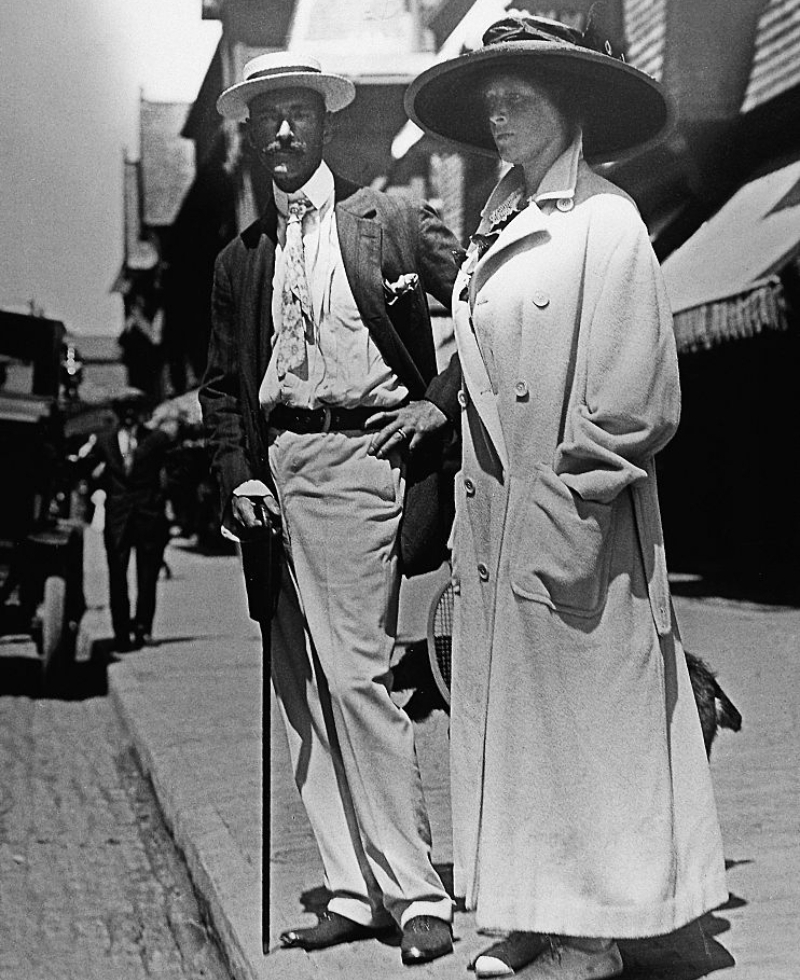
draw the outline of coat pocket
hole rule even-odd
[[[509,556],[511,588],[519,596],[544,602],[556,610],[587,616],[596,614],[605,603],[615,524],[615,504],[584,500],[570,490],[550,468],[538,467],[536,478],[527,501],[521,503],[518,522],[508,530],[511,543]]]

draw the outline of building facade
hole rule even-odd
[[[674,305],[684,398],[683,427],[662,458],[663,505],[673,569],[707,576],[748,568],[754,580],[791,580],[800,544],[800,523],[785,525],[775,502],[770,465],[793,439],[796,412],[790,396],[797,359],[800,282],[794,208],[800,195],[790,169],[800,156],[800,0],[607,0],[595,10],[612,43],[626,52],[627,60],[661,80],[677,104],[677,124],[666,142],[630,160],[606,165],[602,170],[636,199],[664,266]],[[262,51],[295,49],[316,55],[327,69],[350,76],[357,86],[357,100],[339,115],[328,157],[335,169],[354,180],[432,200],[463,243],[477,224],[480,209],[499,172],[493,160],[459,154],[408,127],[401,103],[407,82],[435,61],[477,46],[488,24],[517,9],[585,26],[593,0],[204,0],[202,15],[222,23],[221,41],[180,135],[194,144],[195,175],[179,206],[160,256],[165,265],[163,342],[175,391],[196,384],[205,366],[213,260],[221,247],[258,215],[268,191],[238,126],[221,120],[214,107],[221,90],[239,80],[246,60]],[[754,259],[740,275],[714,258],[732,212],[742,247]],[[744,224],[741,198],[763,193],[762,178],[778,189]],[[720,273],[704,293],[698,273]]]
[[[123,262],[111,290],[123,296],[124,324],[118,340],[130,384],[145,391],[156,401],[174,389],[170,373],[166,370],[175,338],[181,335],[186,311],[171,301],[172,256],[175,224],[181,205],[195,177],[194,145],[180,135],[190,106],[183,103],[153,102],[140,98],[140,142],[138,159],[123,158],[124,229]]]

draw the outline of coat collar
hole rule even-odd
[[[482,421],[502,470],[508,470],[508,452],[495,394],[492,389],[490,378],[471,323],[468,306],[464,303],[455,303],[453,313],[454,327],[463,379],[463,385]]]
[[[540,204],[544,201],[562,199],[574,199],[580,161],[583,155],[582,137],[579,130],[575,138],[568,148],[557,158],[544,176],[536,192],[528,197],[528,201]],[[481,222],[478,230],[484,233],[490,230],[493,212],[509,200],[516,198],[521,203],[524,184],[524,176],[522,168],[514,166],[505,172],[491,193],[481,213]]]
[[[580,131],[571,145],[554,163],[546,174],[532,199],[537,205],[549,200],[574,201],[576,184],[577,184],[579,163],[583,155],[582,137]]]
[[[508,250],[524,239],[534,235],[548,233],[550,201],[560,210],[567,211],[573,209],[580,161],[582,157],[582,138],[579,132],[572,144],[553,164],[544,177],[536,193],[528,198],[528,205],[501,231],[497,240],[481,259],[475,263],[469,286],[470,304],[474,304],[478,292],[500,263],[510,254]],[[512,167],[500,180],[491,194],[483,210],[478,230],[482,235],[491,232],[492,217],[498,210],[502,210],[516,198],[521,202],[524,177],[520,167]]]

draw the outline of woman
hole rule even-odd
[[[670,119],[666,98],[653,81],[566,26],[538,18],[510,19],[490,27],[480,50],[433,67],[410,86],[406,106],[414,122],[464,148],[496,151],[511,166],[490,197],[454,290],[454,322],[463,375],[463,464],[458,484],[453,573],[460,592],[456,615],[452,701],[452,780],[456,889],[476,911],[478,927],[507,934],[471,964],[480,977],[508,975],[530,963],[524,978],[601,978],[622,972],[616,939],[668,933],[727,900],[721,842],[702,736],[668,592],[653,457],[671,438],[679,421],[679,384],[671,315],[647,231],[630,197],[591,170],[584,159],[612,160],[660,136]]]

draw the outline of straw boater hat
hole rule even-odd
[[[336,112],[347,106],[355,97],[355,87],[350,80],[342,76],[322,72],[320,63],[316,59],[286,51],[263,54],[247,62],[243,71],[243,81],[232,86],[222,93],[217,102],[217,109],[224,117],[240,122],[248,119],[248,105],[253,98],[270,91],[298,87],[311,89],[320,93],[324,98],[327,111]]]
[[[491,74],[509,69],[523,72],[532,79],[560,81],[583,118],[583,141],[586,158],[595,162],[616,160],[655,142],[665,134],[674,118],[669,98],[657,82],[625,61],[589,27],[584,33],[556,21],[534,16],[505,18],[491,26],[483,36],[481,48],[431,67],[410,84],[405,97],[405,108],[410,118],[422,129],[460,148],[496,156],[496,148],[481,109],[481,87]]]
[[[113,408],[119,408],[123,409],[129,406],[144,405],[148,402],[148,396],[144,391],[138,388],[130,386],[125,386],[113,392],[110,400]]]

